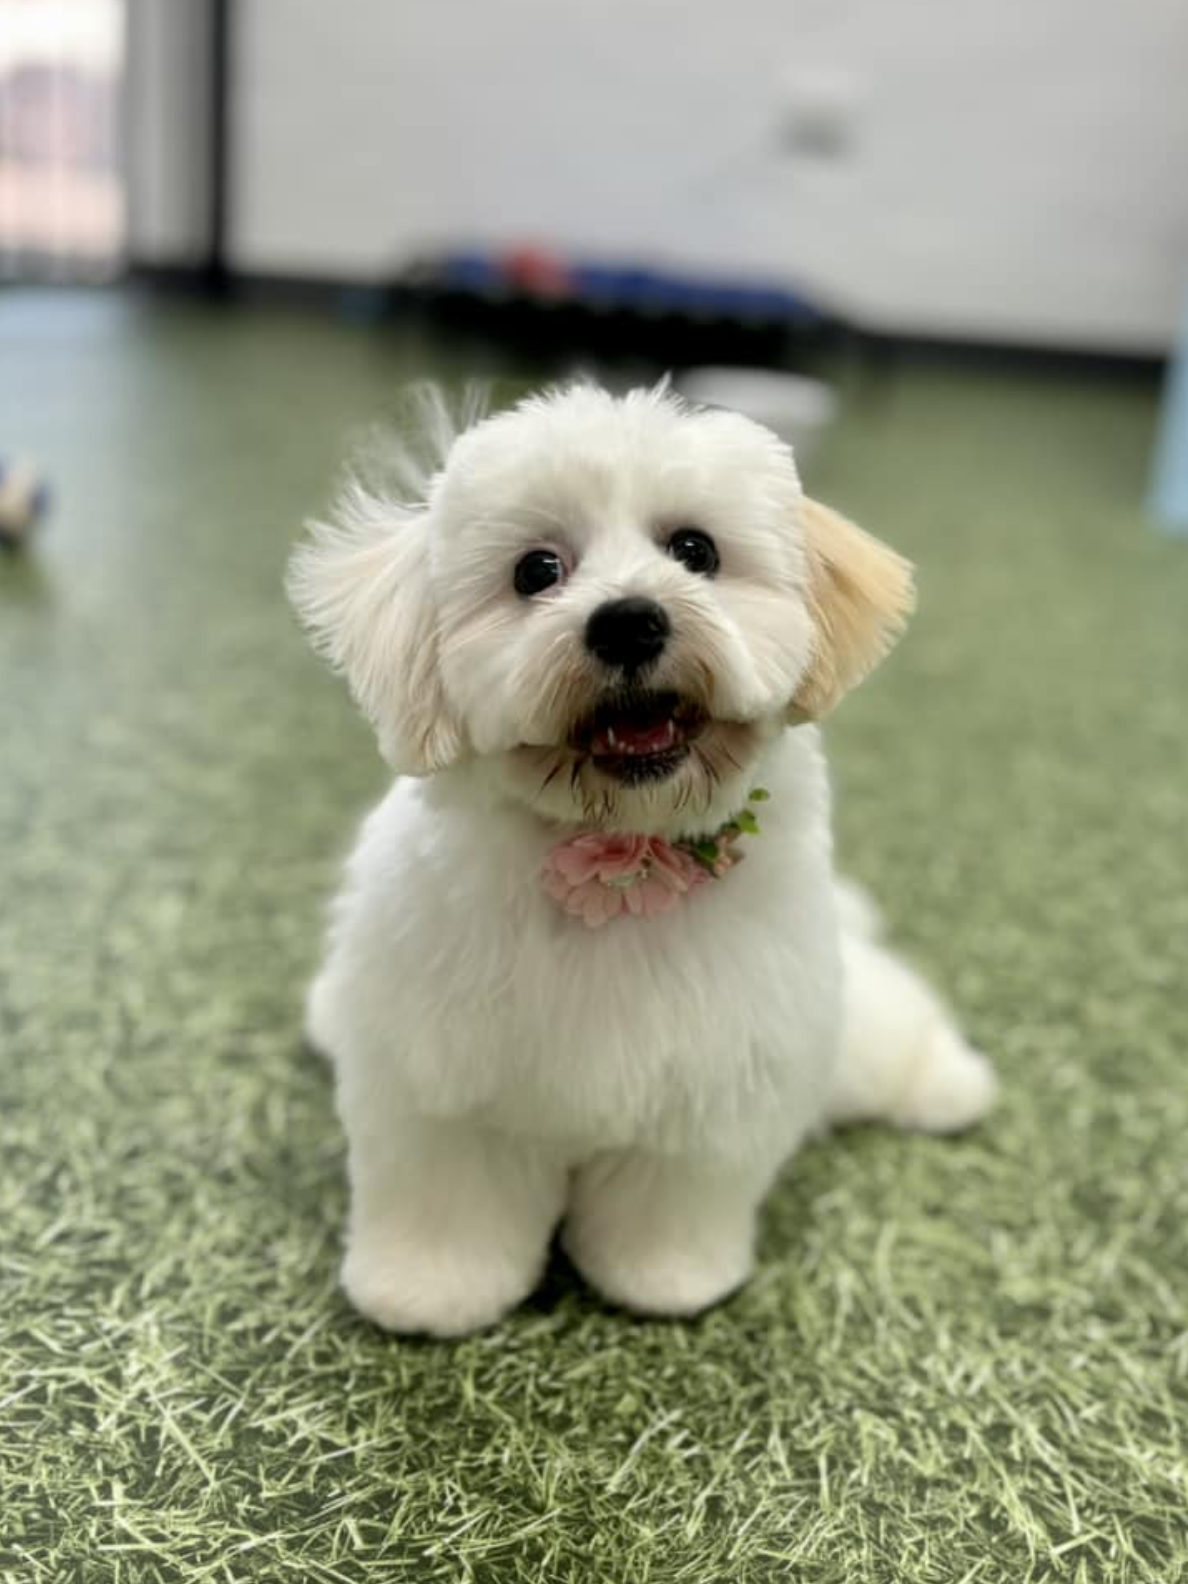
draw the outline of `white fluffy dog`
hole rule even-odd
[[[758,1204],[800,1141],[829,1122],[873,1118],[942,1131],[978,1119],[993,1099],[994,1078],[925,984],[877,943],[869,909],[834,879],[827,778],[816,721],[884,655],[911,609],[911,569],[893,552],[802,493],[790,450],[772,434],[735,413],[690,409],[661,388],[620,397],[577,384],[452,433],[437,409],[434,460],[426,470],[403,460],[399,492],[355,483],[293,561],[290,595],[322,650],[342,670],[399,778],[364,824],[336,904],[327,957],[310,993],[308,1034],[333,1060],[349,1149],[351,1199],[343,1284],[359,1310],[389,1329],[451,1336],[493,1323],[533,1290],[557,1225],[573,1263],[606,1298],[646,1314],[691,1315],[734,1291],[750,1274]]]

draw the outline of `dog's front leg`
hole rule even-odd
[[[744,1283],[752,1269],[757,1208],[774,1171],[768,1164],[724,1165],[697,1158],[668,1156],[638,1150],[624,1150],[598,1156],[575,1174],[564,1231],[564,1247],[587,1280],[609,1300],[641,1313],[676,1316],[692,1315],[720,1300]]]
[[[565,1171],[534,1146],[470,1124],[405,1117],[394,1121],[360,1106],[354,1115],[345,1106],[350,1158],[351,1202],[342,1279],[345,1292],[363,1314],[389,1330],[453,1337],[494,1323],[532,1291],[540,1275],[550,1237],[564,1205]]]

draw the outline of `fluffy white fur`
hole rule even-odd
[[[737,1289],[750,1273],[757,1208],[775,1175],[805,1137],[830,1122],[875,1118],[941,1131],[969,1125],[991,1104],[994,1079],[924,982],[879,945],[873,908],[834,878],[826,771],[813,722],[884,654],[909,612],[910,570],[893,553],[802,494],[790,450],[741,416],[686,408],[661,388],[618,398],[582,385],[539,397],[454,435],[431,404],[429,467],[397,457],[393,484],[350,484],[331,525],[318,525],[293,562],[290,593],[321,649],[343,670],[399,778],[363,827],[335,908],[326,961],[309,995],[308,1034],[334,1061],[352,1185],[343,1285],[359,1310],[390,1329],[452,1335],[493,1323],[533,1289],[557,1226],[572,1260],[605,1297],[644,1313],[690,1315]],[[557,841],[591,827],[686,838],[713,832],[760,784],[771,793],[745,861],[662,917],[615,919],[599,931],[565,915],[541,888],[541,864]],[[706,729],[673,773],[627,787],[575,743],[574,729],[615,683],[582,642],[588,616],[602,601],[631,594],[653,598],[669,613],[673,636],[646,681],[696,702]],[[511,583],[518,558],[538,546],[557,552],[569,574],[557,588],[525,600]],[[665,551],[674,529],[692,524],[714,536],[722,562],[716,577],[697,576]]]

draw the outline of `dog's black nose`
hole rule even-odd
[[[606,665],[632,672],[641,669],[660,655],[670,633],[670,622],[664,609],[655,601],[642,597],[632,596],[606,602],[593,611],[587,622],[585,640],[588,650]]]

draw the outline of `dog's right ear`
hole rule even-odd
[[[462,730],[446,699],[438,661],[437,614],[429,582],[428,514],[424,508],[404,506],[372,494],[357,482],[350,485],[336,507],[335,522],[310,524],[310,539],[293,554],[286,583],[289,596],[317,648],[346,678],[354,698],[375,729],[383,756],[400,774],[423,775],[445,767],[461,754]]]

